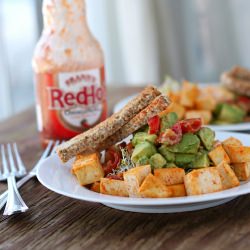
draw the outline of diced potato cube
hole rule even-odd
[[[99,182],[95,182],[91,185],[90,190],[94,191],[95,192],[100,193],[100,182],[98,181]]]
[[[145,178],[150,172],[151,174],[151,169],[150,165],[146,165],[144,166],[140,166],[133,168],[129,170],[123,174],[124,180],[127,186],[129,195],[131,197],[140,197],[139,190],[140,185],[141,185]]]
[[[208,154],[210,158],[213,162],[215,165],[219,165],[222,162],[230,163],[230,159],[226,152],[222,146],[223,145],[218,145],[218,146],[213,149],[213,150],[208,153]]]
[[[216,102],[214,98],[212,96],[205,94],[201,94],[203,95],[199,95],[195,101],[195,107],[199,110],[205,110],[212,111],[214,110],[216,106]]]
[[[228,154],[229,157],[231,161],[231,163],[241,163],[250,162],[250,147],[244,146],[233,146],[228,145],[224,146],[225,149]]]
[[[195,101],[195,100],[199,94],[199,90],[196,84],[193,84],[186,81],[184,81],[182,86],[180,100],[180,104],[185,107],[191,108],[194,107]]]
[[[179,197],[186,196],[186,190],[184,184],[175,184],[177,185],[173,185],[167,186],[167,188],[169,191],[170,193],[171,191],[171,197]]]
[[[166,112],[164,111],[162,112],[168,113],[173,112],[177,114],[179,120],[180,120],[184,117],[185,109],[182,105],[181,105],[177,103],[173,102],[167,107]],[[159,114],[162,115],[162,114],[163,113]]]
[[[250,177],[250,162],[247,162],[243,163],[236,163],[232,165],[232,167],[236,175],[240,181],[245,181],[249,179]]]
[[[141,197],[146,198],[164,198],[171,197],[172,195],[172,191],[169,189],[167,187],[162,180],[156,177],[150,173],[145,179],[139,189],[139,193]]]
[[[154,171],[154,175],[159,178],[167,185],[171,185],[180,184],[184,183],[184,179],[185,173],[184,169],[180,168],[162,168],[160,169],[155,169]]]
[[[101,178],[100,185],[100,193],[105,194],[117,196],[122,196],[126,197],[130,196],[128,194],[127,186],[125,182],[121,180],[117,180],[108,178]]]
[[[227,163],[223,162],[221,162],[216,168],[218,171],[221,178],[222,184],[223,189],[228,189],[239,185],[240,184],[238,179],[233,170]]]
[[[205,110],[188,110],[190,111],[186,111],[185,115],[185,119],[197,118],[201,118],[202,122],[202,124],[206,125],[210,123],[212,119],[212,115],[211,111]]]
[[[222,189],[222,184],[220,176],[218,170],[214,167],[209,167],[205,168],[194,170],[185,175],[184,180],[185,187],[186,189],[187,195],[197,195],[215,192],[223,190]]]
[[[94,154],[85,155],[81,155],[77,156],[75,161],[73,164],[72,170],[73,174],[75,174],[80,184],[81,185],[85,185],[95,183],[93,182],[98,181],[104,176],[104,172],[98,156],[98,153],[92,153]]]
[[[229,138],[223,141],[222,143],[223,147],[225,146],[229,146],[227,145],[232,146],[241,146],[243,145],[241,141],[236,138],[232,137],[229,137]]]

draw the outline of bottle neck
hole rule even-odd
[[[61,33],[69,31],[72,33],[76,32],[83,32],[84,30],[88,31],[88,28],[86,19],[85,0],[43,0],[43,10],[44,30],[51,32],[61,32]]]

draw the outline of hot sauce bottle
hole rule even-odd
[[[44,28],[41,36],[36,46],[32,63],[35,76],[36,108],[38,128],[43,144],[47,144],[48,140],[54,139],[67,140],[105,120],[107,115],[107,109],[105,85],[104,62],[103,52],[99,44],[89,30],[86,19],[85,0],[43,0],[43,7]]]

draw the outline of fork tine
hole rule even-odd
[[[60,144],[60,140],[56,140],[54,145],[52,149],[50,154],[56,153],[56,147]]]
[[[11,148],[11,144],[7,144],[7,148],[9,161],[10,165],[11,172],[12,174],[16,174],[17,169],[16,168],[14,161],[12,152]]]
[[[17,163],[18,171],[19,169],[19,174],[20,176],[26,174],[26,170],[25,166],[22,161],[20,155],[18,151],[17,144],[15,143],[13,143],[13,147]]]
[[[9,173],[9,169],[8,168],[6,159],[5,154],[5,152],[4,145],[1,145],[1,154],[2,158],[3,170],[3,177],[6,178]]]
[[[51,149],[53,145],[54,141],[52,140],[50,140],[45,150],[41,156],[38,162],[40,162],[40,161],[48,156]]]

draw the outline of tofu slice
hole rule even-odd
[[[245,181],[249,179],[250,177],[250,162],[247,162],[243,163],[234,163],[232,166],[233,169],[236,175],[240,181]]]
[[[231,163],[241,163],[250,162],[250,147],[244,146],[235,146],[228,145],[224,146],[225,149],[228,154],[229,157],[231,161]]]
[[[185,185],[183,184],[175,184],[177,185],[173,185],[167,186],[167,188],[171,193],[171,197],[181,197],[186,196],[186,192]]]
[[[180,104],[185,107],[192,108],[194,106],[195,102],[196,99],[199,94],[199,90],[196,84],[193,84],[189,82],[185,81],[184,80],[182,87],[180,97]]]
[[[166,186],[162,180],[156,177],[150,173],[145,179],[139,189],[139,193],[141,197],[146,198],[164,198],[171,197],[172,195],[172,191]]]
[[[216,106],[216,102],[214,98],[211,95],[203,93],[201,94],[197,97],[195,101],[195,105],[196,109],[201,110],[205,110],[212,111],[214,110]]]
[[[232,137],[229,137],[229,138],[223,141],[222,143],[223,147],[226,146],[243,146],[242,142],[236,138]]]
[[[159,178],[167,185],[171,185],[180,184],[184,183],[184,179],[185,173],[184,169],[180,168],[163,168],[161,169],[155,169],[154,171],[154,175]]]
[[[222,188],[224,189],[228,189],[233,187],[238,186],[240,185],[239,181],[233,170],[227,163],[223,162],[221,162],[216,168],[218,171],[221,178],[222,184]]]
[[[210,158],[213,162],[215,165],[219,165],[222,162],[230,163],[230,159],[226,152],[222,146],[223,145],[218,145],[218,146],[213,149],[213,150],[208,153],[208,154]]]
[[[94,191],[95,192],[100,193],[100,182],[98,181],[99,182],[95,182],[91,185],[90,190]]]
[[[208,110],[190,110],[185,112],[185,119],[197,118],[201,118],[202,122],[202,124],[206,125],[209,124],[212,119],[212,112]]]
[[[72,173],[75,174],[80,184],[80,185],[84,185],[91,184],[97,181],[100,181],[101,178],[104,177],[104,172],[102,166],[100,162],[98,153],[92,153],[94,154],[85,155],[81,155],[77,156],[72,168]]]
[[[186,189],[187,195],[197,195],[210,193],[220,191],[222,190],[222,184],[220,176],[218,170],[214,167],[209,167],[205,168],[194,170],[185,175],[184,180],[185,187]]]
[[[101,178],[100,183],[100,193],[109,195],[118,196],[129,197],[127,187],[125,182],[121,180],[117,180],[108,178]]]
[[[126,172],[124,172],[123,177],[128,189],[129,198],[130,197],[140,197],[139,190],[139,188],[142,183],[148,174],[151,173],[151,169],[150,165],[146,165],[144,166],[139,166],[131,169]]]
[[[172,102],[167,108],[165,112],[164,110],[161,114],[160,112],[160,116],[164,115],[162,114],[173,112],[177,114],[179,120],[183,119],[185,112],[185,108],[181,105],[175,102]]]

